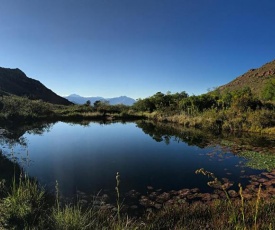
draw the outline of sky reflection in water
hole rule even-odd
[[[88,193],[96,193],[101,190],[108,193],[114,193],[115,183],[115,176],[118,171],[121,176],[121,191],[124,192],[134,189],[140,192],[145,192],[147,186],[152,186],[156,189],[160,188],[164,191],[175,190],[198,187],[203,191],[208,191],[207,182],[209,180],[201,175],[194,174],[196,169],[203,168],[214,173],[218,178],[226,177],[236,182],[235,185],[239,182],[245,183],[245,179],[240,178],[244,173],[244,168],[236,167],[241,159],[230,153],[218,154],[222,151],[218,148],[211,147],[201,148],[197,146],[190,146],[186,143],[179,140],[173,136],[166,136],[170,140],[168,145],[165,141],[158,142],[149,135],[144,133],[142,129],[138,127],[136,123],[113,123],[108,125],[104,125],[97,123],[91,123],[87,126],[75,125],[61,122],[57,122],[50,130],[39,135],[35,134],[25,133],[24,137],[27,141],[27,146],[13,145],[14,152],[21,153],[21,157],[26,157],[27,151],[31,162],[30,166],[23,165],[30,176],[36,177],[40,183],[53,191],[56,180],[58,181],[62,193],[66,196],[73,195],[78,190]],[[257,171],[245,167],[245,173],[252,174]]]

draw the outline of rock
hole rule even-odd
[[[198,197],[198,195],[196,192],[195,194],[191,194],[187,195],[187,199],[190,200],[194,199]]]
[[[79,190],[77,190],[77,195],[80,196],[86,196],[86,193],[83,192]]]
[[[138,198],[140,195],[140,193],[135,190],[130,190],[127,194],[126,192],[126,196],[128,196],[132,198]]]
[[[165,202],[165,206],[169,207],[174,205],[174,203],[175,205],[174,200],[167,200],[169,201]]]
[[[258,180],[259,183],[263,183],[267,181],[267,179],[262,178]]]
[[[248,186],[247,184],[246,189],[250,191],[255,191],[255,185],[251,184],[249,185]]]
[[[245,199],[251,199],[252,197],[252,195],[251,194],[246,192],[247,191],[243,191],[242,195],[244,198]]]
[[[268,175],[264,175],[268,178],[271,179],[275,179],[275,175],[270,174],[266,174]]]
[[[178,192],[178,193],[180,197],[180,198],[184,198],[185,197],[189,194],[190,194],[190,190],[188,189],[183,189]]]
[[[211,199],[219,199],[219,195],[217,194],[211,194]]]
[[[79,203],[82,205],[85,205],[89,202],[86,200],[82,199],[78,201],[80,202]]]
[[[267,187],[274,185],[273,184],[273,183],[270,179],[270,181],[267,181],[262,184]]]
[[[160,203],[164,203],[166,201],[170,199],[170,194],[165,192],[163,193],[158,196],[157,195],[156,201]]]
[[[272,196],[268,193],[264,191],[263,190],[260,194],[260,197],[264,199],[267,199],[271,197]]]
[[[143,195],[139,201],[140,205],[145,206],[143,207],[147,207],[152,206],[153,202],[146,197],[144,196]]]
[[[178,195],[178,191],[172,190],[169,192],[172,196],[174,196]]]
[[[155,202],[154,207],[157,209],[161,209],[162,208],[162,204],[156,203]]]
[[[259,182],[255,181],[254,181],[250,183],[253,185],[256,186],[260,185],[259,184]]]
[[[157,197],[158,193],[154,192],[153,192],[149,194],[149,198],[152,200],[155,200]]]
[[[227,192],[230,197],[232,198],[236,198],[238,195],[238,193],[234,190],[230,190]]]
[[[207,193],[203,193],[205,194],[202,194],[202,200],[205,201],[210,201],[211,199],[211,194]]]
[[[199,192],[199,188],[192,188],[194,189],[190,189],[190,192],[194,193],[198,193]]]

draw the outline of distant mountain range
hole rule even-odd
[[[4,68],[0,67],[0,93],[6,95],[13,94],[13,95],[29,97],[27,98],[32,99],[40,99],[47,102],[55,104],[69,105],[73,103],[58,95],[46,87],[40,82],[34,79],[27,77],[24,72],[17,68],[15,69]]]
[[[91,103],[92,104],[96,101],[108,101],[110,105],[122,104],[132,106],[135,101],[134,99],[126,96],[123,96],[111,98],[95,97],[83,97],[76,94],[72,94],[70,95],[63,98],[65,98],[70,101],[76,104],[83,104],[87,102],[89,100]]]

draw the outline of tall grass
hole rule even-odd
[[[58,183],[56,185],[55,203],[49,204],[45,192],[35,181],[29,179],[26,175],[21,176],[17,183],[14,179],[10,192],[7,193],[5,198],[0,199],[0,229],[62,229],[66,230],[89,229],[113,229],[117,230],[128,229],[199,229],[260,229],[272,229],[275,224],[275,199],[265,200],[260,199],[262,190],[260,186],[254,200],[246,200],[242,194],[242,188],[239,184],[239,198],[232,198],[228,196],[224,199],[220,199],[213,201],[204,202],[198,201],[192,203],[184,202],[169,206],[164,205],[163,209],[143,213],[145,214],[137,218],[128,218],[127,213],[122,213],[120,206],[115,210],[107,209],[103,207],[95,207],[92,203],[85,209],[78,201],[74,204],[70,203],[65,203],[60,199]],[[204,170],[204,175],[210,176],[215,183],[220,183],[213,173]],[[118,191],[117,198],[117,205],[121,205],[119,190],[120,178],[116,177]],[[227,192],[225,186],[220,182],[221,189]],[[209,185],[214,185],[210,182]]]
[[[44,189],[40,188],[36,182],[30,179],[25,175],[23,177],[22,173],[17,184],[14,177],[11,190],[8,194],[7,197],[3,199],[2,204],[2,214],[4,215],[8,225],[12,225],[27,226],[37,224],[42,215],[45,213],[45,193]]]
[[[85,210],[84,212],[79,203],[75,205],[65,205],[64,207],[60,208],[54,208],[53,211],[52,215],[52,219],[54,226],[54,228],[58,230],[58,229],[77,230],[91,229],[92,222],[91,219],[91,214],[89,210]]]
[[[254,132],[258,132],[271,134],[275,134],[275,113],[274,111],[262,108],[254,111],[250,110],[243,112],[241,112],[232,108],[224,110],[218,110],[213,108],[211,109],[207,109],[202,112],[192,115],[184,113],[167,114],[161,111],[155,111],[151,113],[147,112],[142,113],[144,116],[151,120],[162,121],[166,121],[183,125],[185,127],[191,127],[202,128],[208,130],[219,130]]]
[[[215,180],[208,182],[208,185],[211,186],[215,184],[219,184],[221,188],[224,192],[226,196],[226,206],[230,208],[228,218],[229,216],[228,222],[233,224],[237,229],[261,229],[261,226],[267,224],[269,229],[272,229],[272,225],[274,225],[275,213],[271,213],[271,219],[265,219],[271,222],[263,223],[261,219],[261,224],[262,225],[258,224],[260,206],[264,207],[268,203],[262,204],[261,201],[261,190],[262,184],[260,184],[258,189],[256,198],[254,200],[245,202],[243,194],[243,189],[240,183],[239,186],[239,192],[240,200],[231,198],[227,192],[225,184],[222,184],[214,174],[205,170],[203,168],[196,171],[196,175],[200,173]],[[271,207],[274,208],[275,202],[273,198],[270,202]],[[249,228],[246,227],[249,226]],[[272,217],[273,214],[273,219]],[[253,227],[252,225],[253,222]]]
[[[58,229],[75,230],[88,229],[90,225],[90,210],[88,210],[84,212],[78,202],[76,205],[70,205],[66,204],[63,208],[61,205],[59,194],[59,186],[57,180],[56,182],[56,187],[55,185],[56,193],[55,205],[53,208],[52,214],[51,216],[53,224],[55,228],[55,229],[60,230]]]
[[[120,223],[121,220],[120,215],[121,206],[120,203],[120,193],[119,189],[120,183],[120,177],[119,172],[117,172],[116,179],[116,187],[115,187],[117,198],[117,214],[118,222]]]

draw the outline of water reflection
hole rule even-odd
[[[149,186],[166,191],[197,187],[202,191],[209,191],[206,178],[194,174],[197,169],[203,168],[214,173],[217,177],[222,178],[235,182],[233,187],[239,183],[246,184],[248,175],[261,173],[244,165],[245,159],[236,155],[240,150],[260,148],[264,150],[269,149],[274,146],[274,138],[268,136],[243,134],[215,133],[205,133],[200,130],[192,129],[184,129],[176,125],[141,121],[120,123],[103,122],[101,123],[84,121],[79,123],[72,122],[68,123],[59,122],[46,124],[40,123],[18,127],[1,126],[5,131],[0,138],[0,145],[7,157],[13,150],[20,165],[32,176],[37,178],[41,184],[50,189],[54,189],[55,181],[59,181],[60,188],[65,196],[70,196],[80,191],[95,194],[99,191],[111,193],[115,193],[115,178],[116,172],[120,172],[122,193],[126,193],[133,189],[142,193],[146,193]]]
[[[25,137],[24,136],[25,133],[37,135],[41,135],[45,132],[49,132],[54,123],[34,122],[36,123],[29,124],[25,124],[21,125],[12,123],[8,123],[0,124],[0,130],[1,128],[0,137],[0,144],[3,145],[8,145],[12,146],[18,144],[22,146],[27,146],[27,141]]]
[[[196,146],[204,148],[210,145],[232,146],[233,145],[252,147],[270,148],[271,152],[275,144],[275,136],[259,134],[254,133],[238,132],[235,133],[231,132],[222,132],[218,133],[212,132],[207,132],[199,129],[189,128],[185,128],[178,125],[165,123],[142,121],[137,121],[137,127],[141,128],[145,134],[150,135],[155,141],[160,142],[164,141],[167,144],[169,144],[171,140],[184,142],[191,146]]]

